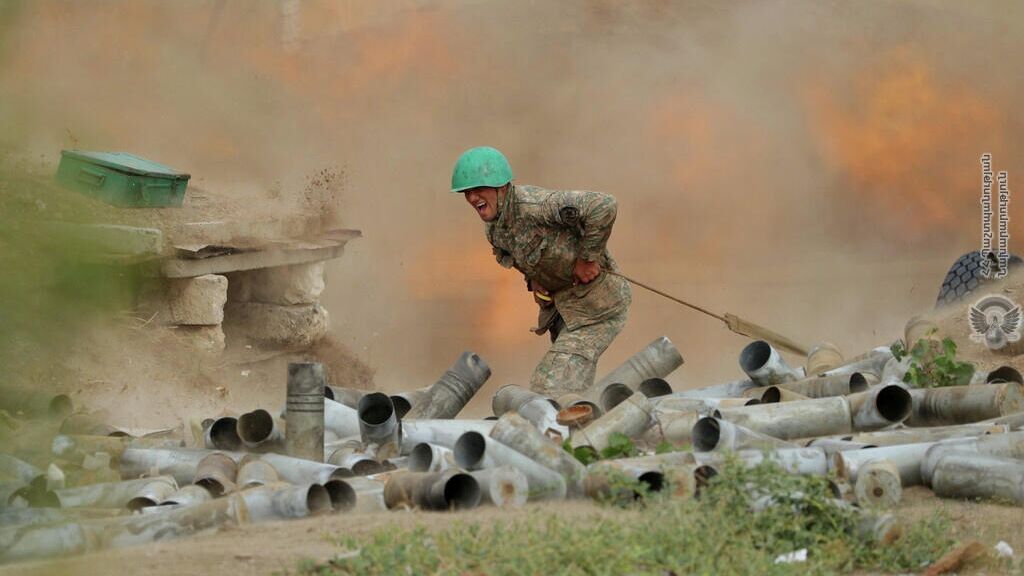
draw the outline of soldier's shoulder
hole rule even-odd
[[[516,200],[519,205],[524,206],[540,205],[552,198],[557,191],[533,185],[515,185]]]

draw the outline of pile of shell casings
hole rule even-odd
[[[647,492],[670,491],[671,496],[695,496],[727,459],[751,466],[770,459],[790,474],[823,475],[832,481],[837,504],[863,509],[866,536],[887,542],[899,532],[892,516],[877,510],[898,503],[904,486],[927,485],[939,496],[996,498],[1024,504],[1024,430],[1024,398],[1021,374],[1009,366],[975,375],[970,385],[915,390],[902,381],[910,359],[898,360],[887,345],[848,360],[830,343],[814,347],[801,368],[791,368],[768,342],[756,341],[743,348],[738,361],[746,379],[677,392],[663,379],[684,363],[669,339],[661,336],[583,393],[550,398],[512,384],[500,388],[491,401],[494,416],[480,420],[454,418],[490,377],[490,368],[478,355],[466,352],[431,386],[394,395],[328,386],[320,363],[289,364],[285,406],[190,422],[188,442],[174,431],[117,430],[89,414],[73,414],[67,397],[24,400],[41,418],[22,421],[26,439],[0,458],[0,562],[59,556],[180,536],[221,526],[338,513],[394,509],[461,510],[483,505],[516,506],[535,500],[619,497],[623,486],[644,484]],[[599,459],[608,446],[625,436],[646,456]],[[53,439],[47,455],[22,448],[38,437]],[[587,467],[573,454],[589,453],[598,460]],[[907,327],[922,332],[918,322]]]

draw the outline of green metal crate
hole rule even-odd
[[[182,206],[187,185],[190,175],[160,164],[131,154],[119,152],[95,152],[72,150],[64,150],[56,175],[57,181],[63,185],[115,205],[141,207]]]

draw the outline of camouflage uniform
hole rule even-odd
[[[542,305],[538,335],[551,330],[553,344],[532,374],[531,389],[554,397],[569,392],[583,392],[593,383],[598,359],[624,326],[631,301],[631,293],[628,283],[620,277],[603,273],[618,268],[605,247],[616,217],[616,201],[611,195],[587,191],[557,191],[519,184],[510,189],[500,207],[499,217],[486,225],[486,234],[498,262],[505,268],[514,267],[525,275],[529,286],[541,286],[553,297],[553,310]],[[577,258],[600,263],[602,273],[588,284],[574,285],[573,269]],[[564,326],[561,330],[555,327],[559,317]]]

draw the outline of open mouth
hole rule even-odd
[[[474,205],[478,212],[482,214],[486,210],[487,206],[486,202],[484,201],[480,201],[475,204]]]

